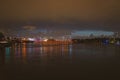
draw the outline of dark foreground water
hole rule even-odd
[[[79,78],[83,80],[85,79],[89,80],[90,79],[94,79],[99,80],[97,79],[103,80],[107,80],[111,79],[115,80],[119,78],[120,80],[120,46],[108,45],[98,45],[78,44],[71,45],[51,46],[42,46],[36,45],[29,44],[25,45],[21,45],[13,47],[9,47],[0,49],[0,80],[40,80],[49,79],[47,80],[54,79],[54,80],[61,79],[59,80],[66,79],[71,79],[75,80]]]

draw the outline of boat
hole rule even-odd
[[[0,47],[10,47],[11,45],[11,43],[5,40],[4,41],[0,41]]]

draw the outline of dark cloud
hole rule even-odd
[[[36,26],[23,26],[23,30],[24,29],[29,31],[36,30]]]

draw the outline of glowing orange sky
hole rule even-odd
[[[35,26],[38,28],[36,29],[41,29],[45,28],[54,30],[57,29],[63,29],[70,30],[68,29],[74,30],[72,29],[79,30],[77,29],[92,30],[107,30],[116,31],[120,31],[120,0],[0,0],[0,29],[2,30],[3,27],[3,30],[10,29],[15,31],[16,30],[21,30],[18,28],[22,28],[25,26]],[[17,28],[19,29],[14,29]]]
[[[21,20],[25,20],[34,19],[34,20],[38,19],[42,20],[46,19],[51,20],[63,20],[71,18],[82,20],[100,20],[111,19],[115,18],[115,19],[119,17],[120,19],[120,9],[119,0],[18,0],[2,0],[4,1],[0,1],[0,19],[4,20],[5,19],[10,20],[8,19]]]

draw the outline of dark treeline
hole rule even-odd
[[[118,41],[120,41],[120,38],[94,38],[90,39],[72,39],[72,42],[75,43],[102,43],[106,42],[110,43],[114,42],[114,43]]]

